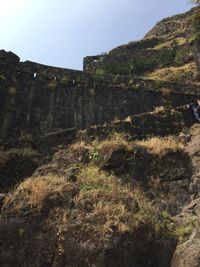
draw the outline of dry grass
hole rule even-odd
[[[43,176],[41,177],[36,177],[32,178],[32,177],[26,180],[19,184],[19,186],[12,192],[5,198],[4,203],[4,207],[9,205],[11,208],[12,212],[20,212],[23,208],[28,206],[30,210],[32,209],[37,210],[39,211],[42,207],[46,198],[50,195],[58,193],[62,195],[64,191],[69,190],[70,190],[70,183],[68,182],[67,181],[65,177],[55,176]]]
[[[144,147],[150,152],[155,154],[162,155],[168,152],[169,151],[175,152],[177,151],[184,150],[184,147],[182,143],[177,143],[177,141],[171,137],[164,138],[154,137],[149,139],[136,142],[138,143],[138,144]]]
[[[90,148],[89,144],[87,144],[83,141],[79,141],[81,142],[72,143],[74,144],[70,145],[69,149],[73,152],[76,152],[74,153],[81,151],[85,149],[89,149]]]
[[[158,80],[166,80],[180,82],[192,82],[190,81],[196,82],[196,78],[197,74],[195,63],[188,63],[183,66],[177,67],[170,67],[158,69],[150,73],[146,76],[147,79]]]
[[[154,47],[153,49],[157,50],[165,48],[170,48],[172,44],[172,41],[171,40],[163,43],[161,43],[159,44]]]
[[[193,135],[197,135],[198,137],[200,130],[200,124],[199,123],[195,123],[190,129],[190,134]]]
[[[95,223],[89,226],[87,230],[93,232],[93,235],[102,238],[107,234],[116,231],[119,233],[123,233],[134,229],[141,220],[152,222],[155,215],[155,210],[143,195],[138,189],[133,191],[129,185],[122,185],[117,179],[117,178],[102,171],[98,167],[91,165],[83,167],[80,172],[78,178],[78,183],[81,189],[80,193],[76,200],[77,206],[82,212],[83,225],[87,224],[88,217]]]
[[[162,223],[158,218],[157,212],[149,200],[146,199],[142,191],[137,188],[132,189],[129,184],[122,184],[116,177],[101,170],[96,166],[91,164],[80,167],[76,183],[71,183],[64,177],[55,175],[32,177],[19,184],[12,192],[8,194],[4,201],[3,207],[3,211],[8,214],[20,214],[25,211],[31,214],[42,212],[47,205],[51,209],[48,218],[48,223],[52,223],[62,230],[63,233],[68,231],[76,239],[81,241],[88,240],[99,243],[99,241],[104,240],[114,233],[121,234],[132,232],[136,230],[142,224],[148,224],[154,227],[155,231],[162,231]],[[65,203],[73,202],[73,207]],[[66,218],[64,225],[62,220],[63,216]],[[57,212],[60,214],[58,219]],[[116,137],[116,141],[120,137]],[[76,150],[76,146],[73,148]]]
[[[65,228],[72,227],[69,232],[77,237],[76,238],[81,239],[85,236],[99,242],[100,239],[105,239],[106,235],[116,231],[120,234],[131,231],[142,222],[154,224],[157,215],[155,210],[140,191],[136,189],[133,191],[129,185],[122,185],[114,176],[102,171],[97,167],[92,165],[88,165],[81,168],[77,178],[77,186],[79,186],[80,192],[74,199],[74,208],[70,210],[68,206],[62,206],[59,204],[59,209],[66,213],[67,211],[67,220]],[[25,210],[31,213],[40,212],[44,206],[52,196],[58,201],[57,203],[62,203],[67,199],[72,200],[72,192],[74,188],[74,184],[67,181],[65,177],[57,176],[43,176],[41,177],[32,177],[21,183],[14,191],[7,195],[4,201],[3,210],[9,210],[9,213],[15,214],[19,214]],[[49,207],[52,209],[51,216],[53,211],[57,209],[52,203]],[[76,221],[77,227],[74,226]]]
[[[129,147],[129,143],[125,134],[121,133],[112,133],[108,138],[100,142],[98,142],[94,141],[92,144],[93,147],[96,147],[97,150],[102,151],[107,151],[111,148],[120,147],[118,146],[127,148]]]
[[[128,139],[128,136],[122,133],[119,133],[113,132],[104,140],[99,140],[98,138],[92,141],[89,145],[90,160],[97,161],[99,160],[99,155],[104,155],[108,153],[109,153],[109,151],[119,148],[121,148],[128,149],[130,144],[127,139]]]
[[[104,189],[109,187],[110,183],[113,185],[114,183],[114,179],[113,177],[106,174],[105,173],[104,171],[98,170],[100,169],[96,166],[92,165],[87,166],[87,164],[84,168],[83,166],[78,176],[78,181],[81,188],[83,189],[88,187],[90,189],[94,190],[102,188]]]
[[[67,151],[67,155],[65,157],[67,156],[68,160],[68,164],[71,160],[71,162],[77,162],[77,164],[83,162],[87,161],[89,156],[89,151],[91,148],[90,144],[85,144],[87,143],[83,141],[79,141],[70,145]]]
[[[158,50],[160,49],[167,48],[171,48],[173,44],[174,40],[176,41],[177,45],[182,45],[187,43],[187,42],[186,38],[182,37],[178,37],[173,40],[170,40],[166,42],[162,43],[159,44],[154,47],[154,49]]]

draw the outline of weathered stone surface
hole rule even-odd
[[[155,242],[153,230],[147,225],[142,226],[132,235],[126,235],[116,238],[114,246],[110,241],[106,246],[101,245],[97,246],[87,241],[80,243],[71,237],[69,232],[63,233],[60,237],[58,229],[49,226],[40,218],[32,218],[31,220],[17,217],[19,218],[1,219],[0,226],[0,232],[1,236],[0,245],[0,260],[1,266],[5,266],[9,267],[14,266],[19,267],[23,265],[36,267],[43,266],[53,266],[57,267],[68,266],[75,266],[79,267],[92,265],[100,267],[107,266],[122,266],[126,267],[130,266],[144,267],[159,266],[166,267],[168,266],[175,243],[171,240],[167,240],[163,243]],[[146,239],[145,247],[143,243]],[[148,240],[151,236],[152,240]]]
[[[15,185],[22,181],[27,177],[32,175],[33,173],[41,163],[41,155],[35,151],[33,151],[29,148],[26,149],[28,150],[19,150],[21,149],[11,150],[6,152],[4,151],[0,151],[0,157],[2,157],[0,163],[0,193],[7,192],[12,189]]]
[[[109,123],[103,125],[93,126],[90,127],[85,130],[82,135],[85,135],[85,137],[92,138],[97,136],[100,138],[104,138],[108,136],[113,132],[120,132],[118,133],[124,132],[127,136],[128,134],[130,139],[144,139],[148,137],[159,136],[163,137],[165,136],[177,134],[181,132],[187,120],[192,123],[194,118],[190,117],[191,113],[178,112],[180,111],[166,109],[160,106],[160,111],[158,111],[139,114],[130,116],[124,120],[119,120]]]
[[[181,242],[176,248],[175,252],[172,259],[171,266],[172,267],[178,266],[183,267],[198,267],[200,264],[200,227],[199,229],[200,223],[199,219],[200,217],[200,197],[197,197],[197,198],[193,200],[187,205],[183,208],[182,212],[179,216],[183,222],[188,222],[195,221],[195,224],[189,237],[185,242]]]
[[[191,198],[187,205],[184,206],[177,219],[180,222],[181,221],[183,225],[187,223],[195,222],[192,230],[188,238],[184,241],[179,244],[176,249],[172,259],[171,267],[181,266],[179,267],[195,267],[200,266],[200,219],[199,221],[200,215],[200,208],[199,185],[200,181],[199,172],[200,165],[199,162],[199,158],[200,144],[199,139],[200,129],[200,125],[196,124],[192,128],[190,132],[191,136],[191,140],[188,144],[187,149],[191,157],[193,166],[193,175],[192,175],[189,187],[189,191]]]
[[[191,100],[191,95],[199,95],[199,90],[198,86],[185,85],[167,82],[159,82],[135,78],[128,76],[109,75],[102,80],[99,80],[85,72],[51,67],[31,62],[20,62],[7,60],[0,67],[0,137],[5,139],[11,136],[19,136],[24,132],[40,135],[50,132],[75,127],[81,129],[111,121],[115,119],[122,119],[132,114],[137,114],[143,112],[151,111],[157,106],[165,106],[166,98],[165,87],[170,93],[170,105],[174,106],[186,104]],[[11,56],[4,51],[4,59]]]

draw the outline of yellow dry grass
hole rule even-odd
[[[74,142],[71,146],[70,144],[69,150],[71,150],[73,152],[78,152],[83,150],[84,149],[88,149],[91,147],[84,141],[79,141],[75,143]]]
[[[102,234],[104,235],[117,230],[118,233],[123,233],[129,231],[138,225],[141,220],[151,221],[152,222],[155,215],[155,210],[139,190],[139,189],[132,190],[130,185],[121,184],[117,178],[101,170],[97,166],[91,165],[81,168],[77,181],[81,189],[80,193],[76,200],[77,206],[83,211],[86,207],[86,213],[82,213],[83,217],[82,218],[83,222],[88,219],[88,201],[90,206],[90,216],[95,223],[91,226],[90,230],[96,233],[96,235]],[[134,203],[138,203],[138,210],[133,210]],[[83,201],[87,204],[86,206],[82,205]]]
[[[171,48],[173,44],[174,40],[175,41],[177,45],[182,45],[187,43],[187,42],[186,38],[182,37],[178,37],[173,40],[171,40],[164,42],[163,42],[155,46],[154,49],[158,50],[160,49],[167,48]]]
[[[17,212],[21,210],[23,208],[24,204],[29,206],[30,209],[40,210],[42,208],[44,201],[48,196],[49,194],[53,194],[58,193],[62,195],[62,193],[69,187],[70,189],[70,183],[68,182],[67,181],[65,177],[59,176],[53,176],[48,175],[50,176],[32,177],[31,177],[19,184],[12,192],[8,194],[4,201],[4,206],[5,206],[12,202],[12,210],[13,212]]]
[[[180,82],[196,82],[196,78],[197,74],[196,67],[195,63],[189,63],[179,67],[169,67],[158,69],[148,74],[147,74],[146,78],[148,79],[157,80],[166,80]]]
[[[67,181],[65,177],[52,175],[45,176],[31,177],[21,183],[5,198],[3,208],[9,207],[9,212],[14,213],[19,213],[25,209],[30,212],[40,212],[51,196],[55,196],[54,200],[58,200],[59,206],[51,206],[50,216],[47,222],[55,224],[55,216],[57,225],[70,233],[75,238],[79,240],[86,240],[97,241],[104,240],[110,234],[115,233],[122,234],[134,231],[139,225],[144,223],[152,225],[155,229],[160,229],[161,222],[159,221],[156,210],[148,199],[146,198],[141,190],[135,187],[134,189],[128,184],[122,184],[116,177],[101,170],[95,165],[90,164],[80,167],[77,177],[76,185]],[[63,224],[56,216],[56,209],[67,218]],[[72,201],[72,195],[74,204],[72,208],[67,205],[60,206],[60,203],[65,203],[65,200]],[[75,185],[79,190],[79,194],[71,194]],[[155,146],[155,142],[152,142],[148,147]],[[121,140],[118,135],[115,140]]]
[[[122,133],[115,133],[117,132],[113,133],[106,139],[100,142],[98,142],[94,141],[92,144],[93,148],[95,146],[97,150],[104,151],[106,152],[107,151],[111,148],[120,147],[118,146],[128,148],[129,146],[129,142],[127,140],[126,136]]]
[[[184,150],[184,147],[182,143],[178,143],[176,140],[171,137],[162,138],[156,137],[154,137],[149,139],[136,142],[138,143],[138,144],[144,147],[150,152],[154,153],[155,154],[162,155],[169,151],[171,151],[175,152],[180,150]]]

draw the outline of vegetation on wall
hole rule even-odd
[[[116,62],[108,63],[102,66],[101,68],[97,69],[96,75],[99,76],[107,74],[114,74],[129,75],[133,74],[137,75],[141,75],[156,68],[169,65],[172,62],[174,62],[177,56],[177,48],[172,46],[170,49],[163,49],[157,56],[157,54],[149,56],[149,57],[141,55],[136,56],[133,58],[129,60],[121,62]]]

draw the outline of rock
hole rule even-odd
[[[178,245],[172,259],[171,266],[172,267],[199,267],[200,265],[200,239],[192,239],[182,244]]]
[[[8,156],[6,160],[3,165],[0,165],[0,192],[7,192],[13,188],[17,183],[21,182],[26,178],[32,175],[33,173],[37,168],[40,164],[41,159],[41,155],[38,153],[27,148],[28,149],[21,149],[23,150],[18,149],[14,149],[6,152],[0,152],[1,153],[8,153]]]

